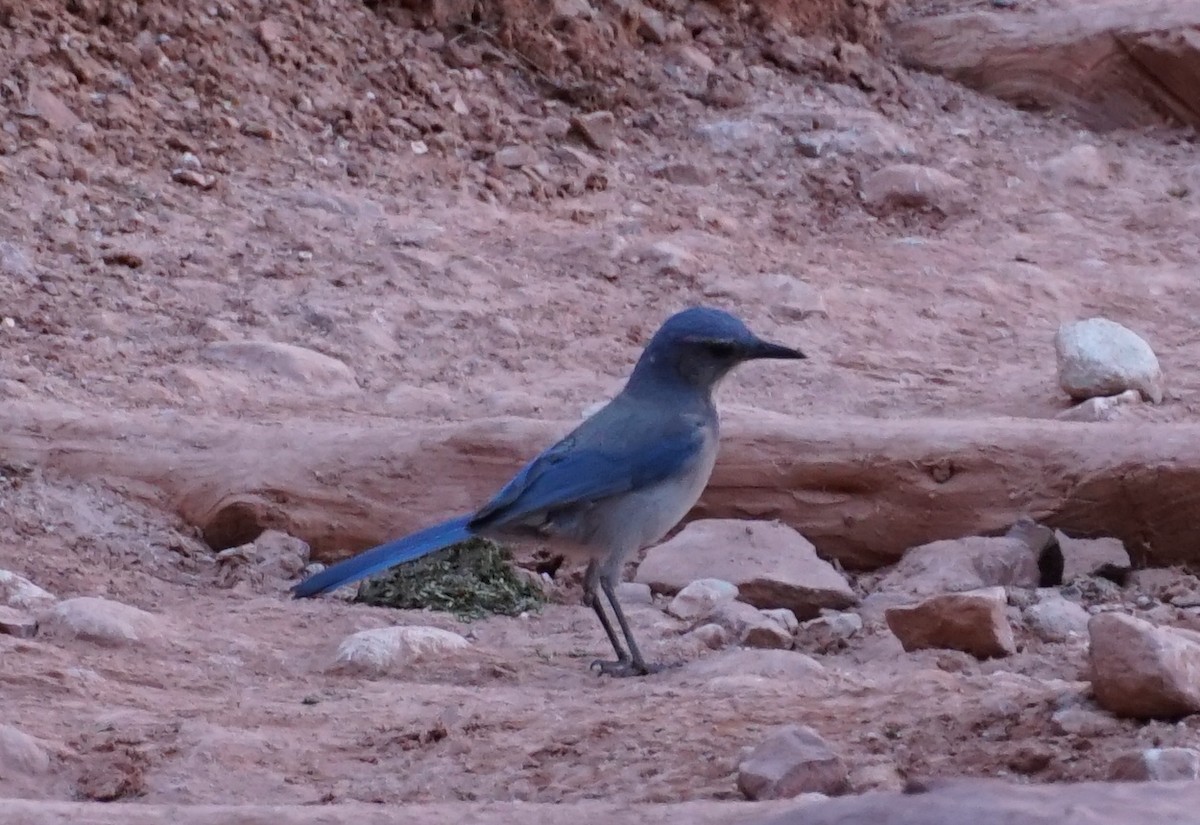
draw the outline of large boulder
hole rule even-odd
[[[1200,711],[1200,634],[1178,628],[1160,627],[1139,618],[1109,611],[1093,616],[1089,622],[1091,680],[1096,700],[1101,707],[1116,715],[1135,718],[1176,718]]]
[[[658,592],[675,593],[697,579],[716,578],[735,584],[741,600],[763,609],[788,608],[800,619],[814,618],[824,608],[842,609],[857,603],[858,599],[844,577],[831,565],[818,557],[813,545],[795,530],[780,522],[732,520],[695,520],[669,541],[651,549],[638,569],[635,580],[645,583]]]

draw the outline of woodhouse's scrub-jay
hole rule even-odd
[[[503,542],[541,539],[568,555],[588,559],[584,582],[585,602],[593,608],[616,653],[616,661],[596,661],[592,666],[611,676],[645,675],[659,669],[644,660],[614,592],[625,558],[663,538],[692,508],[709,480],[718,448],[718,417],[712,396],[715,386],[734,366],[751,359],[804,359],[800,351],[761,340],[733,315],[714,308],[686,309],[670,317],[649,341],[621,393],[557,443],[536,457],[479,510],[373,548],[315,574],[292,588],[296,597],[315,596],[477,535]],[[602,606],[600,591],[605,595],[622,633],[625,648]]]

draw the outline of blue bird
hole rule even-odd
[[[296,598],[319,595],[477,535],[502,542],[544,540],[565,554],[588,560],[584,581],[585,603],[594,610],[616,654],[616,661],[595,661],[592,667],[611,676],[645,675],[660,669],[644,660],[614,591],[625,560],[634,553],[661,540],[691,509],[707,484],[717,455],[719,425],[712,391],[736,364],[755,359],[804,359],[801,351],[759,339],[734,315],[712,308],[696,307],[672,315],[651,338],[620,393],[556,444],[537,456],[480,509],[366,551],[311,576],[292,588]],[[625,641],[625,647],[605,612],[599,592],[605,595]]]

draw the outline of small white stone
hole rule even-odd
[[[1141,403],[1141,394],[1136,390],[1128,390],[1116,395],[1090,398],[1070,408],[1059,413],[1056,418],[1062,420],[1086,422],[1098,422],[1111,421],[1117,419],[1125,408],[1131,405]]]
[[[49,755],[37,739],[9,725],[0,724],[0,776],[12,773],[31,775],[45,774],[51,765]]]
[[[1096,188],[1102,188],[1109,185],[1112,180],[1111,166],[1103,156],[1097,147],[1089,144],[1080,144],[1045,162],[1041,168],[1042,173],[1055,183]]]
[[[14,608],[29,610],[43,608],[53,603],[57,600],[55,596],[20,575],[7,570],[0,570],[0,603]]]
[[[1055,339],[1060,387],[1073,398],[1079,400],[1102,396],[1112,396],[1135,389],[1147,400],[1157,404],[1163,400],[1163,377],[1157,357],[1148,343],[1130,329],[1108,319],[1098,317],[1063,325],[1059,330]]]
[[[337,665],[355,667],[378,674],[436,655],[449,654],[469,647],[470,643],[461,635],[437,628],[424,626],[395,626],[361,631],[346,638],[339,646],[337,654]]]
[[[40,620],[41,628],[49,634],[74,637],[106,645],[117,645],[143,643],[161,635],[161,618],[141,609],[112,600],[96,597],[79,597],[60,602],[48,611]]]
[[[726,581],[718,579],[700,579],[690,583],[675,596],[667,608],[667,612],[680,619],[689,620],[699,619],[710,614],[717,605],[726,602],[736,600],[739,592],[736,586]]]
[[[1027,625],[1032,633],[1040,639],[1047,642],[1062,642],[1086,638],[1089,615],[1084,607],[1063,597],[1057,590],[1049,589],[1040,592],[1038,602],[1025,609],[1024,616]]]

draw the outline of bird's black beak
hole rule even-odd
[[[746,355],[747,359],[805,359],[806,355],[799,350],[765,341],[760,340],[748,348]]]

